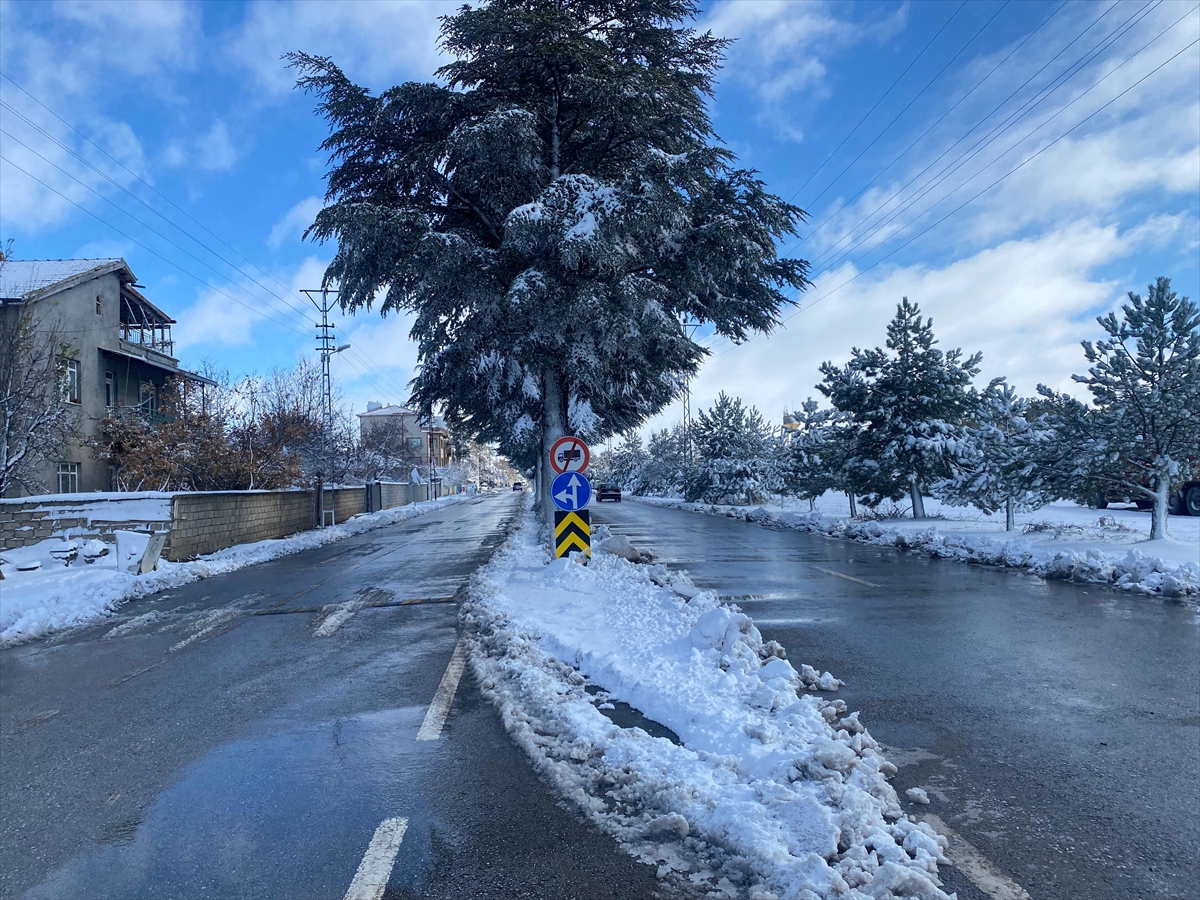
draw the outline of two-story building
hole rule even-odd
[[[216,385],[209,379],[179,367],[170,330],[175,321],[143,295],[134,275],[123,259],[73,259],[69,260],[4,260],[0,268],[0,314],[16,315],[28,309],[43,329],[56,328],[67,344],[62,402],[79,406],[79,433],[59,459],[46,462],[40,479],[51,492],[68,493],[113,489],[111,470],[103,460],[94,460],[86,444],[106,415],[134,414],[155,417],[158,413],[158,397],[168,379],[183,379],[204,387]]]
[[[449,463],[449,432],[441,416],[427,417],[413,410],[398,405],[385,405],[372,401],[367,403],[367,412],[357,414],[360,420],[360,439],[366,440],[381,429],[387,429],[390,439],[400,442],[404,449],[404,455],[424,467],[431,461],[434,466],[442,467]],[[424,469],[420,468],[421,474],[425,477]]]

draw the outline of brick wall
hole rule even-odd
[[[288,491],[179,493],[172,500],[172,531],[167,558],[176,561],[190,558],[242,543],[283,537],[315,527],[315,495],[313,491],[292,490]]]
[[[353,516],[366,512],[366,489],[361,487],[325,489],[324,493],[323,509],[327,511],[333,509],[335,513],[334,522],[340,524]]]
[[[316,526],[315,492],[310,490],[240,491],[161,494],[162,518],[154,521],[111,513],[106,517],[106,510],[132,509],[128,504],[140,502],[130,495],[106,494],[73,495],[68,499],[33,498],[19,502],[0,502],[0,549],[27,546],[57,535],[110,537],[114,530],[152,531],[171,530],[163,555],[171,561],[184,560],[239,544],[284,537]],[[366,488],[360,487],[325,489],[324,509],[334,509],[336,524],[367,511]],[[382,483],[378,486],[382,509],[424,501],[428,496],[428,486],[418,484]],[[456,487],[443,485],[440,494],[445,497],[457,492]]]

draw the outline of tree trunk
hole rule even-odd
[[[550,492],[550,487],[554,477],[554,470],[548,463],[551,448],[554,442],[565,435],[566,418],[565,413],[567,405],[564,386],[557,373],[551,370],[543,374],[543,406],[542,451],[540,461],[542,475],[538,487],[541,492],[540,505],[545,523],[552,524],[554,507]]]
[[[914,519],[924,519],[926,515],[923,503],[923,498],[918,479],[914,476],[910,478],[910,494]]]
[[[1155,477],[1154,505],[1152,509],[1151,532],[1150,536],[1151,540],[1167,539],[1168,535],[1167,523],[1170,486],[1169,476],[1160,474]]]
[[[852,492],[847,492],[847,496],[849,501],[850,513],[851,518],[857,518],[856,501]]]
[[[810,497],[809,500],[810,508],[810,512],[815,511],[815,498]]]
[[[1006,525],[1006,531],[1010,532],[1015,530],[1015,505],[1012,497],[1007,497],[1005,503]]]

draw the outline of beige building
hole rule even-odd
[[[93,458],[83,442],[95,434],[99,422],[107,415],[158,416],[158,397],[167,379],[184,379],[203,387],[216,384],[208,379],[180,368],[174,355],[171,327],[176,322],[141,293],[135,277],[123,259],[76,259],[68,260],[4,260],[0,265],[0,315],[15,316],[29,310],[42,328],[57,328],[68,345],[65,361],[67,369],[61,401],[78,406],[80,438],[72,443],[59,459],[46,462],[40,479],[53,494],[113,490],[108,464]]]
[[[384,405],[373,401],[368,403],[366,412],[357,414],[360,420],[360,439],[366,442],[385,433],[397,452],[403,447],[403,454],[421,466],[419,470],[423,477],[427,477],[424,467],[432,460],[433,466],[446,466],[449,461],[449,433],[441,416],[426,417],[411,409],[395,405]]]

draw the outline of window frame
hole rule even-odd
[[[79,484],[80,464],[76,462],[59,462],[57,469],[57,485],[59,494],[70,494],[79,493]],[[66,488],[64,491],[64,478],[66,478]]]
[[[105,370],[105,409],[112,410],[116,408],[116,392],[115,373],[110,370]]]
[[[64,368],[61,392],[61,398],[63,402],[79,405],[81,401],[81,377],[80,360],[73,358],[63,357]]]

